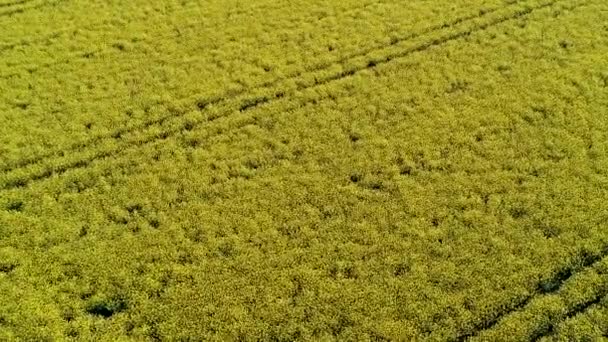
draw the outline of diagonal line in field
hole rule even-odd
[[[454,341],[463,342],[478,335],[484,331],[490,330],[496,326],[506,317],[525,308],[532,300],[540,296],[552,294],[558,292],[566,283],[570,279],[576,274],[593,267],[597,265],[608,257],[608,244],[598,254],[582,253],[578,258],[582,261],[577,265],[576,263],[557,272],[547,283],[553,284],[548,288],[543,286],[544,282],[540,282],[534,290],[510,308],[500,312],[488,318],[483,322],[474,327],[471,331],[462,333]],[[588,306],[592,305],[595,299],[590,301]],[[599,294],[600,300],[603,295]]]
[[[6,173],[18,170],[54,157],[59,157],[76,152],[81,152],[86,149],[107,140],[112,140],[117,139],[126,134],[144,130],[156,125],[162,125],[168,120],[177,117],[183,116],[183,114],[176,115],[171,113],[167,115],[147,121],[139,125],[133,127],[117,129],[107,134],[98,136],[85,141],[81,141],[66,148],[53,151],[32,158],[24,159],[7,166],[0,168],[0,172]],[[501,9],[507,8],[514,5],[512,5],[487,10],[482,13],[477,13],[461,17],[438,25],[432,26],[420,32],[404,36],[387,45],[385,44],[378,45],[372,48],[368,48],[338,60],[339,65],[351,59],[364,56],[372,52],[381,50],[393,45],[405,42],[463,23],[484,17]],[[337,63],[326,65],[320,65],[307,70],[297,72],[285,78],[276,79],[268,82],[263,83],[255,89],[269,88],[275,86],[281,82],[297,79],[306,74],[326,70]],[[199,109],[203,110],[211,105],[215,105],[226,102],[246,93],[249,89],[246,89],[230,95],[226,94],[217,98],[199,101],[197,105]],[[346,72],[332,76],[324,80],[325,83],[347,76]],[[420,47],[423,49],[429,48],[427,47]]]
[[[0,3],[0,8],[12,7],[15,6],[28,3],[33,1],[35,0],[17,0],[17,1],[6,3]]]
[[[558,1],[554,1],[534,8],[519,11],[508,17],[501,18],[492,22],[483,24],[473,29],[466,31],[453,33],[427,42],[401,52],[386,56],[380,59],[371,61],[367,67],[363,67],[337,74],[322,80],[312,86],[303,87],[300,89],[307,89],[348,77],[353,75],[363,70],[373,68],[381,64],[388,63],[396,59],[405,57],[413,53],[427,50],[435,46],[439,46],[451,41],[465,37],[477,31],[481,31],[504,22],[525,16],[536,10],[550,6]],[[559,273],[559,277],[554,281],[560,285],[550,290],[544,290],[540,288],[535,291],[511,309],[488,320],[473,331],[460,336],[457,340],[462,341],[475,336],[485,330],[490,329],[499,323],[502,318],[526,306],[531,300],[540,295],[550,294],[555,292],[562,288],[563,284],[575,274],[582,270],[568,270]],[[52,171],[51,174],[44,173],[37,177],[32,178],[31,181],[47,178],[54,174],[67,172],[72,168],[77,168],[86,167],[95,160],[104,158],[112,155],[116,153],[107,153],[86,161],[81,161],[74,163],[72,167],[67,167],[57,172]],[[572,310],[567,315],[568,318],[586,310],[591,306],[597,304],[603,297],[606,293],[602,293]],[[240,104],[240,112],[248,111],[262,104],[274,101],[276,99],[264,97],[254,101],[248,100]],[[608,255],[608,251],[602,254],[584,259],[583,268],[591,267],[600,260]],[[179,133],[181,129],[166,136],[156,137],[141,144],[156,142],[165,139],[173,134]],[[548,334],[541,334],[531,337],[532,340],[536,340]],[[21,186],[27,185],[26,182]]]
[[[13,2],[14,6],[6,7],[7,10],[3,12],[0,12],[0,17],[11,17],[17,14],[25,13],[34,10],[40,9],[52,5],[56,5],[67,0],[45,1],[41,2],[28,7],[27,5],[35,0],[26,0],[28,1]],[[22,5],[27,6],[14,9],[12,8],[17,6]]]
[[[608,291],[604,290],[605,291],[601,291],[592,298],[586,302],[582,303],[566,313],[565,317],[558,321],[551,322],[549,326],[542,331],[530,336],[530,341],[535,342],[540,341],[544,337],[553,336],[555,332],[555,327],[560,323],[565,322],[579,314],[584,313],[600,303],[608,295]]]
[[[448,34],[440,38],[436,38],[431,41],[422,43],[400,53],[387,56],[382,59],[377,61],[373,66],[369,65],[352,70],[340,73],[321,80],[314,84],[299,88],[302,90],[313,88],[351,76],[361,71],[374,68],[382,64],[388,63],[395,59],[402,58],[417,52],[422,52],[436,46],[465,37],[475,32],[482,31],[505,22],[520,18],[540,9],[549,7],[560,1],[554,0],[553,1],[524,9],[520,9],[510,14],[487,22],[476,27],[459,32]],[[137,141],[137,143],[118,147],[113,150],[103,151],[89,158],[73,161],[59,167],[36,170],[27,176],[10,180],[3,185],[0,185],[0,190],[6,190],[24,187],[32,182],[43,180],[51,177],[55,175],[61,175],[73,169],[77,169],[86,167],[93,162],[99,160],[119,154],[126,149],[136,148],[143,145],[151,143],[158,140],[163,140],[175,134],[192,129],[196,126],[209,121],[203,121],[195,124],[188,129],[183,125],[179,128],[162,132]],[[278,93],[272,98],[267,98],[252,105],[246,105],[243,109],[243,103],[238,107],[243,111],[250,110],[261,104],[278,100],[284,97]],[[244,99],[244,103],[250,103],[252,99]],[[227,116],[221,116],[215,119],[224,118]],[[168,116],[163,122],[169,119]]]

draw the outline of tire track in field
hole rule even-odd
[[[73,31],[74,29],[78,29],[78,27],[74,27],[68,30],[66,29],[47,35],[46,37],[15,43],[6,43],[0,44],[0,53],[22,46],[29,46],[36,43],[46,42],[64,35],[69,31]],[[380,1],[376,1],[374,2],[369,2],[357,7],[349,8],[340,12],[340,15],[344,15],[362,9],[366,9],[374,5],[387,3]],[[6,6],[26,3],[36,1],[34,0],[21,0],[10,4],[0,4],[0,8]],[[68,62],[72,59],[56,62],[58,63],[49,63],[42,66],[46,67],[50,67]],[[193,23],[189,23],[179,28],[175,28],[179,30],[192,27],[200,23],[198,21]],[[0,78],[7,78],[19,75],[23,73],[14,73],[10,74],[0,75]],[[86,30],[91,30],[104,25],[104,24],[98,25],[90,25],[83,28]],[[88,52],[81,51],[78,55],[69,57],[72,58],[80,58]],[[161,37],[161,39],[174,38],[174,35]],[[106,51],[105,50],[93,51],[93,53],[98,53]],[[268,7],[267,5],[262,7]],[[189,13],[189,10],[185,11]],[[325,18],[320,19],[324,20]]]
[[[369,53],[381,50],[385,48],[409,41],[459,24],[478,19],[502,9],[519,4],[515,3],[505,6],[496,8],[479,13],[468,15],[451,20],[438,25],[431,26],[419,32],[406,35],[388,44],[380,44],[352,54],[344,58],[339,59],[337,63],[319,65],[310,69],[298,71],[284,78],[280,78],[265,82],[253,89],[270,88],[275,86],[282,82],[297,79],[307,74],[323,71],[337,64],[341,64],[351,59],[362,57]],[[88,140],[76,143],[66,148],[49,152],[35,157],[21,160],[5,166],[0,169],[0,172],[7,173],[38,163],[57,156],[61,157],[67,154],[75,152],[80,152],[105,140],[117,139],[126,134],[145,130],[152,126],[158,125],[162,125],[167,121],[176,117],[182,116],[183,114],[168,113],[170,114],[158,118],[152,119],[133,127],[127,128],[119,128],[107,134],[97,136]],[[200,100],[196,105],[198,109],[203,110],[210,106],[227,102],[247,93],[250,89],[243,89],[231,95],[225,94],[216,98]],[[259,105],[270,100],[269,98],[262,98],[255,100],[247,100],[247,104],[241,105],[241,110],[245,110],[249,107]],[[325,84],[333,79],[337,79],[348,76],[348,72],[343,72],[325,80]],[[299,90],[303,88],[299,86]]]
[[[494,9],[480,10],[478,13],[461,17],[449,22],[438,25],[432,26],[419,33],[411,34],[395,39],[389,45],[381,44],[358,51],[342,57],[334,61],[323,64],[316,65],[288,76],[286,77],[295,77],[305,72],[317,71],[322,68],[326,68],[337,63],[341,63],[353,58],[364,55],[376,50],[384,48],[391,45],[395,45],[404,41],[415,38],[438,29],[445,28],[470,20],[478,18],[483,15],[495,12],[503,7],[493,8]],[[63,60],[50,63],[46,63],[34,68],[26,70],[31,74],[35,73],[38,70],[62,64],[66,64],[77,58],[90,58],[87,56],[103,53],[107,49],[99,49],[85,52],[80,52],[76,55]],[[30,45],[31,42],[8,44],[4,47],[0,45],[0,53],[5,49],[11,49],[21,45]],[[368,3],[360,7],[350,9],[341,14],[359,10],[381,2],[375,3]],[[9,78],[15,76],[23,75],[23,71],[2,75],[0,75],[0,78]],[[284,79],[284,78],[276,80],[268,81],[257,86],[258,87],[263,87]],[[64,32],[59,32],[46,39],[41,38],[40,41],[45,41],[59,35],[64,34]],[[517,0],[507,5],[508,7],[522,1]],[[190,27],[194,24],[188,24],[183,27]],[[172,35],[161,38],[174,37]]]
[[[119,154],[128,149],[132,149],[182,132],[191,130],[198,125],[221,118],[225,118],[230,115],[223,115],[194,123],[181,123],[178,129],[166,130],[160,133],[154,133],[146,137],[139,138],[133,143],[127,143],[109,150],[99,152],[87,158],[67,162],[59,166],[52,167],[48,166],[40,170],[34,170],[27,175],[10,179],[0,186],[0,190],[7,190],[25,187],[31,183],[49,178],[55,175],[61,175],[73,169],[85,168],[93,162]],[[298,87],[298,90],[305,90],[320,86],[352,76],[361,71],[374,68],[382,64],[388,63],[397,58],[402,58],[417,52],[422,52],[434,47],[468,36],[473,33],[483,31],[491,27],[526,16],[538,10],[550,7],[562,1],[559,0],[552,1],[523,9],[519,9],[514,12],[479,25],[456,33],[447,34],[442,37],[421,43],[402,52],[389,55],[370,64],[341,72],[322,79],[317,79],[314,83]],[[237,111],[242,112],[250,110],[263,104],[282,99],[284,95],[283,91],[270,95],[245,99],[237,103],[237,107],[229,106],[225,112],[230,113]],[[147,126],[160,125],[172,117],[168,117],[161,122],[156,122]],[[206,109],[209,103],[198,104],[201,109]],[[216,99],[215,103],[221,102],[223,99]],[[81,150],[86,153],[86,148]],[[63,151],[63,156],[67,153]]]
[[[16,2],[14,6],[7,7],[8,10],[0,12],[0,17],[11,17],[15,15],[25,13],[34,10],[40,9],[49,6],[54,6],[68,0],[45,1],[35,4],[31,6],[26,6],[35,0],[28,0],[21,2]],[[25,7],[21,7],[14,9],[12,8],[17,6],[22,5]]]
[[[407,40],[415,38],[421,35],[438,29],[445,28],[461,23],[465,21],[474,19],[486,14],[494,12],[502,8],[498,8],[480,10],[478,14],[473,14],[461,17],[449,22],[438,25],[432,26],[419,33],[411,34],[395,39],[389,45],[380,44],[346,55],[334,61],[323,64],[315,65],[293,74],[287,77],[296,77],[300,74],[307,72],[316,71],[322,68],[326,68],[337,63],[342,63],[350,59],[367,54],[376,50],[381,49],[387,46],[394,45]],[[86,55],[103,53],[107,49],[99,49],[85,52],[83,50],[76,55],[63,60],[45,64],[35,69],[28,70],[31,74],[38,70],[62,64],[66,64],[76,58],[87,58]],[[39,41],[43,42],[65,34],[65,32],[56,32],[45,38],[41,38],[37,40],[10,44],[0,45],[0,52],[22,46],[27,46]],[[375,3],[369,3],[362,6],[363,7],[352,8],[347,11],[341,13],[342,15],[368,7]],[[0,78],[8,78],[23,74],[23,71],[9,74],[1,75]],[[257,87],[263,87],[278,80],[273,80],[261,84]],[[181,28],[181,29],[193,26],[195,24],[188,24]],[[175,37],[168,35],[160,38],[163,39]],[[515,2],[508,5],[515,4]],[[97,26],[91,26],[94,28]]]
[[[462,341],[475,336],[485,330],[490,329],[500,322],[502,318],[526,306],[532,300],[541,295],[551,294],[560,290],[566,282],[576,274],[595,265],[600,262],[603,258],[608,257],[608,248],[604,248],[604,251],[597,255],[586,255],[582,256],[582,268],[569,267],[558,272],[556,276],[550,282],[556,284],[549,289],[542,287],[540,283],[535,291],[511,309],[487,321],[479,329],[469,333],[461,335],[457,340]],[[378,64],[387,63],[397,58],[401,58],[416,52],[424,51],[434,46],[439,46],[451,41],[467,36],[476,31],[481,31],[504,22],[518,18],[526,15],[537,9],[549,7],[558,1],[531,9],[521,11],[509,18],[503,18],[494,22],[481,25],[476,29],[465,32],[457,33],[438,39],[434,40],[402,53],[389,56],[377,61],[373,66],[367,67],[372,68]],[[593,298],[579,305],[566,313],[565,320],[585,311],[602,300],[604,296],[608,293],[604,291],[599,293]],[[248,101],[242,102],[239,110],[242,112],[250,110],[262,104],[273,101],[273,98],[259,98]],[[328,83],[343,78],[353,75],[358,72],[367,68],[362,68],[332,77],[322,81],[314,86]],[[548,332],[539,334],[531,337],[533,341],[537,340],[552,333],[553,327],[563,321],[551,322],[551,327]],[[161,136],[160,138],[150,140],[151,143],[159,142],[175,134]],[[86,166],[95,160],[86,161]],[[75,168],[82,167],[78,164]],[[313,87],[304,87],[306,89]],[[149,143],[145,142],[142,145]]]
[[[6,3],[0,3],[0,8],[12,7],[13,6],[24,4],[35,1],[33,0],[17,0],[17,1]]]
[[[463,341],[497,325],[502,318],[526,306],[532,300],[540,295],[552,294],[560,290],[567,281],[574,275],[596,264],[608,255],[608,245],[599,255],[582,254],[582,268],[568,267],[559,271],[548,283],[554,284],[549,288],[544,287],[539,283],[538,288],[529,296],[525,298],[510,309],[491,318],[471,332],[463,334],[456,340]],[[387,63],[396,58],[400,58],[416,52],[424,51],[434,46],[439,46],[462,37],[467,36],[476,31],[482,31],[492,26],[521,17],[533,12],[536,9],[526,9],[504,18],[499,19],[490,23],[483,24],[470,31],[452,34],[426,43],[399,54],[387,57],[377,63]],[[30,181],[48,178],[54,174],[62,174],[67,172],[71,169],[83,168],[98,160],[115,155],[111,152],[102,154],[89,160],[79,161],[70,166],[33,177]],[[192,130],[193,128],[183,127],[173,132],[163,132],[143,142],[137,146],[153,143],[158,143],[178,133]],[[262,104],[274,101],[269,98],[257,99],[241,102],[240,112],[248,111]],[[597,303],[602,299],[603,293],[575,308],[568,313],[569,318]],[[314,86],[317,86],[341,79],[354,74],[359,71],[353,71],[339,77],[329,78]],[[554,2],[535,7],[537,9],[544,8],[558,2]],[[304,102],[285,110],[288,111],[300,107]],[[543,334],[536,336],[532,336],[535,341],[547,334]],[[231,129],[237,129],[249,123],[245,123]],[[27,181],[18,186],[28,185]],[[109,168],[107,173],[112,173]],[[206,138],[212,138],[214,134]],[[377,65],[367,67],[372,68]],[[558,323],[554,322],[552,326]]]
[[[196,146],[203,144],[223,134],[237,131],[249,125],[255,125],[256,117],[244,116],[237,119],[237,122],[225,129],[219,130],[200,139],[196,139]],[[309,104],[315,105],[323,101],[330,99],[334,100],[337,98],[330,94],[323,94],[310,99],[304,99],[293,104],[280,108],[280,115],[284,115],[291,112],[302,108]],[[149,142],[150,145],[156,145],[161,144],[166,140],[174,136],[175,135],[169,135],[167,136],[163,136]],[[100,175],[108,177],[112,175],[114,168],[110,167],[106,167],[105,170],[100,173]],[[264,166],[263,169],[269,169],[278,164],[279,160]],[[193,129],[186,127],[177,133],[187,133]],[[126,162],[116,158],[115,162],[120,165]],[[155,163],[156,161],[151,160],[150,163]],[[89,188],[94,185],[90,185],[85,188]],[[141,145],[147,145],[146,143]],[[132,153],[133,151],[128,151]]]
[[[555,336],[555,327],[561,323],[564,323],[570,320],[579,314],[583,314],[594,307],[599,306],[602,300],[606,299],[608,295],[608,290],[604,290],[599,292],[598,294],[589,300],[579,305],[572,310],[570,310],[566,313],[564,318],[558,321],[551,322],[549,327],[544,332],[531,336],[530,338],[532,342],[536,342],[545,337]]]
[[[561,290],[567,282],[575,275],[586,270],[594,267],[608,257],[608,245],[605,245],[599,253],[593,254],[585,251],[579,252],[577,259],[581,262],[571,262],[570,265],[560,270],[549,279],[538,283],[536,288],[529,294],[509,308],[495,314],[476,326],[471,331],[462,333],[453,341],[462,342],[477,336],[483,332],[491,329],[499,324],[501,320],[514,313],[524,309],[534,299],[540,296],[554,294]],[[578,307],[573,309],[570,314],[573,315],[582,310],[584,310],[598,301],[607,293],[601,292],[591,300]],[[537,339],[543,336],[531,336],[531,340]]]

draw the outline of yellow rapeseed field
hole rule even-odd
[[[0,341],[608,341],[608,2],[604,0],[130,0],[0,0]]]

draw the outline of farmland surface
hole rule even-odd
[[[608,340],[608,3],[604,0],[164,0],[0,0],[0,341],[597,341]]]

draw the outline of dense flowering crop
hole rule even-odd
[[[608,333],[608,7],[603,0],[375,0],[135,1],[0,0],[0,340],[168,340],[202,340],[551,341],[597,340]]]

